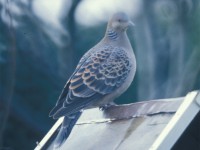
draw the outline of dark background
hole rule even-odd
[[[65,83],[77,64],[81,56],[104,36],[106,25],[106,21],[111,14],[116,11],[123,10],[129,14],[135,24],[133,29],[128,30],[128,34],[135,52],[137,61],[137,72],[133,83],[127,92],[117,99],[117,103],[128,103],[145,100],[159,99],[184,96],[189,92],[200,88],[200,3],[196,0],[133,0],[119,0],[115,3],[111,0],[104,3],[104,7],[98,7],[98,11],[93,8],[94,14],[90,11],[80,15],[78,10],[83,3],[90,0],[61,0],[63,2],[58,19],[60,28],[38,16],[33,6],[35,0],[0,0],[0,149],[13,150],[33,149],[51,127],[55,121],[48,117],[48,113],[55,104],[58,97]],[[82,18],[98,18],[98,13],[105,17],[98,22],[88,23],[92,25],[83,25],[78,20]],[[88,9],[94,6],[94,2],[88,2]],[[133,6],[130,10],[127,6]],[[51,13],[45,17],[51,17]]]

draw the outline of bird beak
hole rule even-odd
[[[128,25],[129,23],[129,26],[135,26],[135,24],[131,21],[129,21]]]

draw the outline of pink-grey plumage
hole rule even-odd
[[[82,57],[77,66],[74,72],[66,84],[55,106],[50,113],[50,116],[53,116],[54,119],[65,116],[60,132],[57,137],[55,141],[55,147],[60,147],[69,135],[74,125],[80,116],[81,114],[81,110],[93,107],[100,107],[108,104],[125,91],[130,85],[134,77],[136,69],[136,63],[135,56],[128,38],[126,31],[131,22],[128,17],[125,13],[120,12],[113,15],[113,16],[108,23],[107,29],[104,37],[97,45],[92,48]]]

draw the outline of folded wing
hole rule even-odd
[[[78,65],[74,73],[66,85],[59,99],[57,104],[54,109],[53,113],[51,114],[54,118],[58,118],[62,116],[69,115],[78,111],[86,107],[90,104],[102,98],[108,94],[114,91],[119,87],[120,87],[129,74],[131,66],[129,59],[127,59],[128,55],[123,48],[116,48],[109,46],[107,46],[102,48],[97,51],[93,51],[92,53],[87,53],[83,56]]]

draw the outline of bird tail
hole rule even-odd
[[[68,116],[65,116],[62,124],[60,128],[60,130],[55,140],[54,141],[54,149],[56,149],[60,148],[60,147],[66,140],[70,134],[73,128],[73,127],[79,118],[82,113],[83,112],[78,111],[80,112],[77,112]]]

